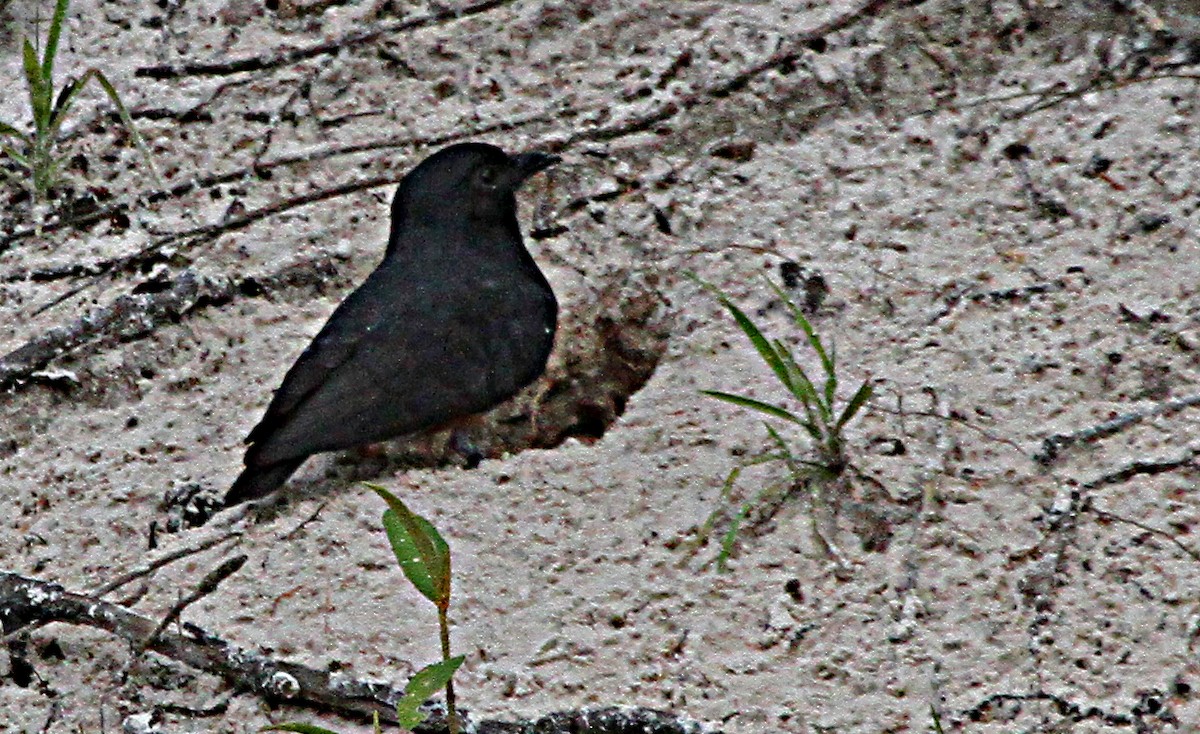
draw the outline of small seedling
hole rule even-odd
[[[127,110],[116,90],[105,74],[95,67],[88,68],[80,77],[70,79],[56,94],[54,80],[54,67],[63,25],[69,6],[69,0],[57,0],[40,59],[37,48],[29,38],[23,39],[22,48],[25,81],[29,95],[32,118],[31,132],[23,132],[12,124],[0,121],[0,152],[15,164],[23,177],[1,167],[0,172],[16,183],[27,187],[35,206],[57,184],[59,172],[67,156],[56,151],[57,136],[75,99],[88,83],[94,80],[104,91],[116,107],[121,120],[143,156],[155,180],[161,182],[145,142],[137,131]]]
[[[408,580],[437,607],[442,660],[426,666],[416,673],[406,686],[403,697],[395,704],[397,722],[402,730],[411,731],[426,719],[428,715],[419,708],[433,693],[442,688],[446,689],[447,721],[451,734],[458,734],[460,726],[456,712],[452,677],[464,661],[466,656],[450,656],[448,612],[451,592],[451,568],[449,546],[438,531],[424,518],[410,511],[402,501],[379,485],[365,484],[387,502],[388,508],[383,514],[382,521],[397,561]],[[288,731],[303,734],[337,734],[314,725],[292,722],[263,727],[260,731]],[[380,734],[381,728],[376,713],[373,732]]]
[[[932,703],[930,706],[930,711],[932,720],[933,734],[944,734],[944,730],[942,726],[940,714]]]
[[[826,347],[808,319],[783,288],[768,279],[768,284],[788,310],[795,323],[801,330],[810,349],[818,358],[824,377],[819,386],[799,364],[792,349],[780,339],[768,339],[747,315],[724,293],[715,286],[693,278],[716,296],[751,342],[757,352],[801,410],[793,411],[787,407],[717,390],[701,390],[705,395],[800,426],[814,442],[810,460],[798,458],[782,435],[769,423],[764,422],[767,433],[777,450],[752,459],[735,468],[726,479],[721,499],[729,501],[740,472],[748,466],[782,460],[789,470],[791,480],[782,495],[773,487],[759,493],[752,501],[744,503],[735,515],[723,536],[717,564],[719,570],[724,570],[742,524],[755,508],[765,505],[779,506],[795,488],[808,488],[815,500],[819,496],[820,488],[838,479],[848,466],[845,449],[844,429],[873,395],[871,385],[865,380],[844,405],[839,405],[837,395],[839,385],[835,351]],[[713,530],[721,509],[711,515],[700,531],[697,543],[703,545]],[[813,527],[818,539],[833,556],[836,550],[818,530],[814,514]]]

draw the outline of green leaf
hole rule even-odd
[[[868,382],[864,381],[855,394],[854,394],[835,425],[835,431],[840,429],[853,418],[871,397],[873,394],[873,388]]]
[[[424,596],[436,605],[439,603],[440,593],[426,558],[420,551],[410,531],[392,510],[388,509],[384,512],[382,520],[394,554],[403,572],[413,586]]]
[[[383,523],[398,562],[409,581],[427,598],[440,608],[448,607],[451,591],[451,576],[449,547],[437,530],[424,518],[410,511],[404,503],[381,486],[365,484],[388,503],[389,509],[383,514]]]
[[[700,390],[701,393],[742,407],[754,410],[785,420],[802,425],[805,422],[792,413],[783,408],[760,401],[754,399],[714,390]]]
[[[271,731],[280,731],[297,732],[301,734],[338,734],[338,733],[318,726],[297,722],[290,722],[288,723],[276,724],[263,727],[259,729],[260,732]]]
[[[425,713],[418,708],[435,693],[444,688],[464,661],[466,657],[461,655],[426,666],[416,673],[406,686],[404,696],[396,703],[396,710],[399,726],[411,730],[428,718]]]

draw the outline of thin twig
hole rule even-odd
[[[1043,439],[1041,451],[1034,455],[1034,460],[1040,464],[1048,466],[1058,459],[1062,451],[1079,443],[1090,443],[1113,435],[1148,418],[1170,415],[1190,407],[1200,406],[1200,393],[1163,402],[1144,410],[1135,411],[1121,415],[1096,425],[1068,433],[1058,433]]]
[[[1174,535],[1164,530],[1156,528],[1132,519],[1121,516],[1091,505],[1086,508],[1094,513],[1098,518],[1131,525],[1149,533],[1166,539],[1195,561],[1200,562],[1200,552],[1195,551],[1183,543]]]
[[[248,559],[248,555],[242,554],[225,560],[215,569],[211,571],[203,578],[194,591],[173,605],[151,634],[139,644],[134,647],[135,656],[140,654],[156,641],[169,625],[179,618],[187,607],[216,591],[221,582],[241,569]]]
[[[1020,453],[1024,453],[1024,449],[1019,444],[1012,440],[998,435],[959,416],[949,415],[943,415],[933,411],[890,409],[874,403],[871,409],[887,414],[894,415],[902,418],[908,416],[915,416],[932,418],[950,423],[957,424],[976,432],[988,439],[1006,445]]]
[[[146,577],[163,567],[178,560],[197,554],[231,539],[241,538],[245,532],[241,530],[230,530],[223,533],[211,536],[185,546],[168,551],[149,561],[94,589],[90,594],[98,597],[102,597],[135,580]]]
[[[1082,485],[1085,489],[1094,489],[1106,485],[1122,483],[1136,476],[1145,475],[1153,475],[1170,472],[1189,466],[1197,466],[1196,457],[1200,454],[1200,450],[1190,448],[1185,455],[1177,459],[1170,459],[1143,461],[1139,460],[1127,465],[1116,471],[1101,476]]]
[[[134,76],[163,80],[173,79],[188,76],[217,76],[272,69],[317,57],[336,54],[349,47],[369,43],[384,37],[488,12],[513,2],[515,0],[486,0],[459,8],[448,8],[426,15],[399,22],[378,23],[363,29],[346,34],[336,39],[306,47],[280,50],[262,55],[221,62],[195,62],[144,67],[135,70]]]

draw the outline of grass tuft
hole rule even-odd
[[[7,167],[0,167],[0,173],[14,183],[28,188],[34,207],[58,184],[60,171],[68,156],[59,152],[56,145],[58,134],[75,100],[90,81],[98,84],[114,105],[123,124],[141,153],[156,182],[161,186],[161,181],[147,146],[135,127],[127,109],[116,90],[105,74],[96,67],[88,68],[79,78],[72,78],[56,91],[54,71],[63,26],[71,0],[57,0],[44,43],[24,37],[21,45],[24,77],[32,118],[27,133],[11,123],[0,120],[0,153],[15,166],[16,174]]]
[[[763,421],[773,449],[738,465],[727,476],[721,496],[723,503],[731,503],[738,476],[746,467],[781,460],[789,470],[789,481],[784,487],[767,487],[737,509],[721,537],[720,550],[715,560],[719,571],[724,571],[744,524],[752,514],[769,517],[798,489],[807,489],[816,505],[824,488],[840,480],[848,466],[844,430],[872,397],[872,386],[864,380],[844,403],[838,400],[839,384],[835,350],[827,347],[802,310],[782,287],[768,279],[767,283],[787,309],[820,367],[820,375],[803,369],[792,348],[780,339],[768,338],[750,318],[720,289],[693,276],[693,280],[712,293],[730,314],[784,390],[786,403],[772,403],[724,391],[701,390],[704,395],[801,427],[813,442],[805,454],[797,454],[789,443],[770,422]],[[702,526],[696,540],[696,548],[706,545],[721,516],[728,514],[726,508],[717,508]],[[813,530],[818,540],[835,560],[841,560],[836,548],[820,531],[813,513]]]

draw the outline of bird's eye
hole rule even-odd
[[[496,187],[498,177],[495,169],[490,167],[482,169],[479,174],[479,180],[484,186],[491,187]]]

